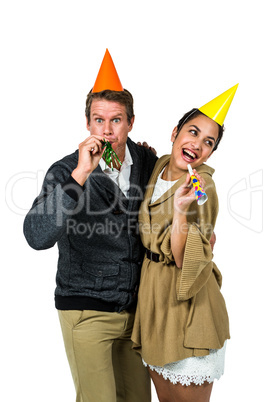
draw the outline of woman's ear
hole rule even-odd
[[[171,141],[173,144],[175,140],[177,135],[177,126],[175,126],[172,132],[171,139]]]
[[[207,160],[213,155],[214,151],[212,151],[207,158]]]

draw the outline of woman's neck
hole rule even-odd
[[[180,179],[186,172],[186,171],[175,169],[173,169],[171,163],[170,165],[170,161],[166,166],[162,174],[162,176],[161,178],[166,181],[174,181]]]

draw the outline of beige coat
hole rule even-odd
[[[145,258],[143,263],[136,316],[132,337],[134,347],[148,364],[162,366],[168,363],[184,359],[193,356],[203,356],[209,354],[209,349],[219,349],[229,337],[229,328],[228,317],[224,300],[220,290],[222,279],[220,272],[212,260],[213,256],[209,242],[215,224],[218,211],[218,200],[214,183],[212,179],[213,169],[204,164],[197,169],[206,182],[205,190],[208,195],[208,201],[200,207],[195,201],[191,205],[187,219],[188,233],[182,269],[177,267],[172,254],[170,242],[170,233],[173,216],[173,204],[175,191],[185,180],[186,174],[155,202],[150,203],[155,183],[159,174],[170,159],[170,155],[164,155],[157,163],[151,177],[140,211],[140,228],[142,241],[145,247],[155,253],[160,254],[160,261],[157,263]]]

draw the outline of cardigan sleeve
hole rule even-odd
[[[53,247],[66,230],[67,221],[74,213],[78,209],[80,197],[83,193],[83,188],[70,177],[71,170],[62,163],[57,161],[48,171],[45,177],[40,195],[34,201],[32,207],[26,216],[24,222],[23,229],[25,237],[29,245],[36,250],[43,250]]]
[[[191,222],[191,214],[189,215],[188,228],[188,233],[185,248],[182,270],[181,274],[178,278],[176,286],[177,299],[181,301],[189,299],[198,293],[208,280],[214,269],[218,272],[216,276],[220,286],[221,284],[221,276],[216,266],[212,261],[213,256],[209,240],[213,232],[218,212],[218,200],[214,183],[211,179],[205,190],[208,196],[208,201],[201,206],[197,206],[197,203],[194,203],[195,212],[190,210],[194,218]]]

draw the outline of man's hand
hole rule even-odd
[[[137,141],[137,145],[142,146],[146,148],[151,150],[156,156],[157,154],[157,153],[155,149],[153,147],[149,146],[147,142],[142,142],[144,143],[138,142]]]
[[[211,238],[210,239],[210,243],[212,251],[213,251],[215,243],[216,243],[216,236],[215,232],[213,232]]]
[[[97,167],[102,156],[104,151],[102,142],[103,138],[97,135],[93,135],[86,138],[83,142],[79,144],[79,156],[78,163],[77,167],[73,171],[71,175],[82,187],[85,182],[94,169]]]

